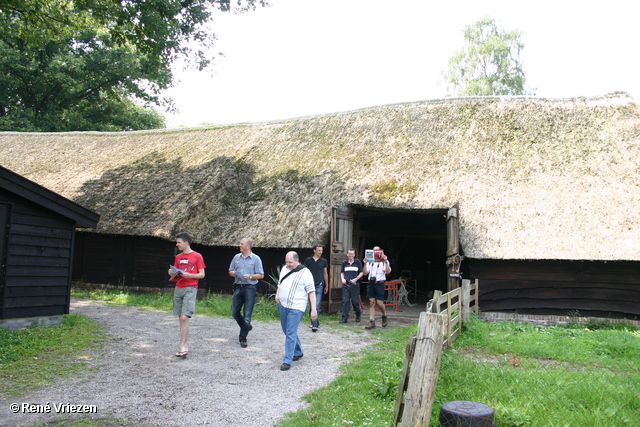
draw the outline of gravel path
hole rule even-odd
[[[97,413],[81,417],[102,417],[127,418],[131,425],[166,426],[271,426],[285,414],[305,407],[302,395],[332,382],[347,354],[374,342],[358,323],[321,328],[313,334],[305,322],[301,323],[299,331],[305,355],[286,372],[279,371],[284,351],[284,337],[279,322],[253,322],[254,328],[249,335],[249,348],[242,349],[237,340],[239,328],[233,319],[196,316],[191,320],[189,357],[177,360],[173,355],[178,349],[179,341],[178,319],[170,313],[73,299],[70,312],[87,315],[105,326],[108,336],[106,346],[89,354],[88,365],[78,377],[60,381],[54,385],[19,398],[8,398],[0,395],[0,423],[1,427],[28,426],[58,418],[59,414],[51,413],[12,414],[10,403],[96,405]]]

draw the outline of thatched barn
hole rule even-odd
[[[0,165],[0,327],[17,328],[38,324],[61,324],[63,315],[69,312],[75,233],[77,227],[96,228],[99,218],[97,214],[5,168]]]
[[[240,238],[253,237],[257,253],[266,254],[266,271],[276,268],[288,248],[308,250],[315,242],[325,244],[335,270],[350,245],[356,247],[361,257],[364,250],[378,244],[390,255],[394,277],[406,277],[411,288],[410,299],[424,300],[433,289],[446,290],[452,272],[480,280],[480,309],[553,314],[575,313],[634,317],[640,314],[640,126],[640,107],[624,92],[595,98],[543,99],[532,97],[494,97],[449,99],[382,106],[355,111],[266,123],[127,133],[0,133],[0,163],[102,215],[97,230],[83,233],[82,256],[77,274],[89,281],[102,278],[108,268],[111,283],[165,282],[166,264],[173,254],[172,236],[183,229],[192,233],[207,262],[206,287],[213,290],[230,289],[226,270]],[[340,300],[339,274],[333,274],[332,304]]]

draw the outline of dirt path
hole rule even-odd
[[[89,354],[86,368],[81,375],[19,398],[0,397],[0,423],[2,427],[29,426],[60,416],[54,413],[11,413],[10,403],[90,405],[95,405],[96,413],[81,416],[95,418],[103,417],[126,418],[133,425],[170,426],[271,426],[286,413],[304,408],[303,394],[332,382],[347,354],[373,342],[361,326],[347,325],[343,328],[321,327],[319,332],[313,334],[304,322],[299,331],[305,355],[286,372],[279,371],[284,349],[284,338],[279,322],[253,322],[254,328],[249,335],[249,348],[242,349],[237,342],[238,327],[234,320],[196,315],[191,322],[189,357],[183,360],[173,357],[179,345],[178,321],[171,313],[139,309],[134,307],[109,305],[88,300],[73,300],[71,306],[71,312],[89,316],[104,325],[108,336],[104,347]]]

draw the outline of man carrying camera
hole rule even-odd
[[[350,308],[350,304],[353,305],[356,316],[356,322],[360,322],[361,310],[359,303],[360,286],[359,281],[363,275],[363,269],[362,264],[359,259],[355,259],[355,249],[352,248],[347,251],[347,260],[343,261],[341,269],[341,277],[343,286],[342,294],[343,306],[341,323],[347,323]]]
[[[370,318],[368,326],[364,328],[371,329],[375,328],[375,310],[377,305],[382,313],[382,326],[386,328],[387,324],[386,308],[384,302],[384,286],[386,279],[386,275],[391,273],[391,268],[388,258],[377,245],[373,250],[375,256],[374,261],[365,260],[363,274],[368,276],[367,296],[370,302]]]

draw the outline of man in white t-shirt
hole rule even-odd
[[[311,307],[311,312],[310,316],[312,321],[317,320],[316,297],[316,289],[312,273],[300,263],[298,253],[291,251],[285,255],[285,267],[281,269],[279,283],[276,293],[275,300],[278,304],[282,329],[285,335],[285,355],[280,370],[285,371],[290,369],[292,362],[298,360],[304,356],[298,333],[298,327],[305,311],[309,299]]]
[[[375,328],[375,311],[377,306],[382,313],[382,326],[386,327],[388,323],[384,301],[384,287],[387,274],[390,274],[391,270],[390,264],[387,256],[383,254],[380,260],[372,262],[365,259],[363,269],[364,275],[368,276],[367,296],[370,302],[370,319],[368,324],[364,329],[371,329]],[[374,253],[381,250],[379,246],[373,247]]]

